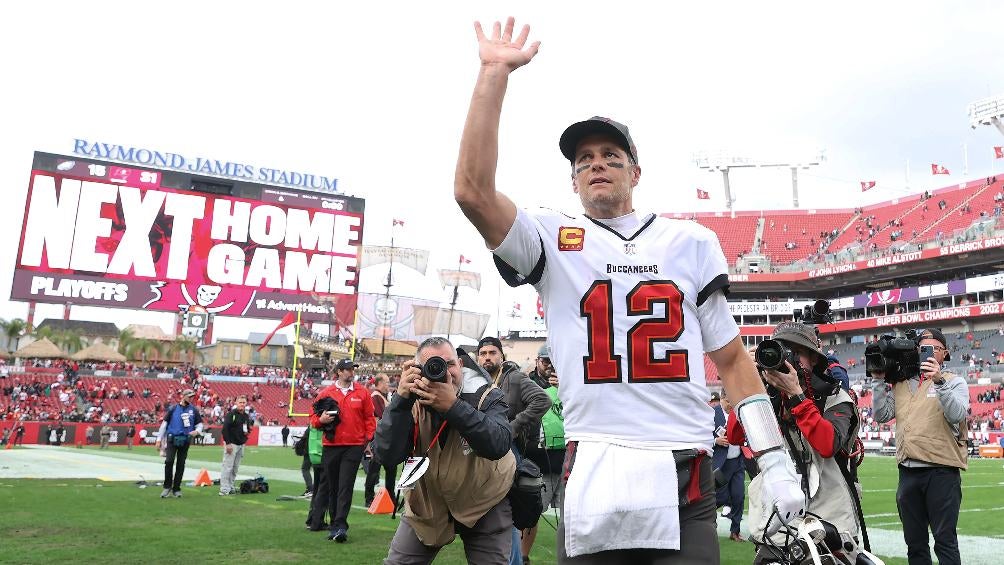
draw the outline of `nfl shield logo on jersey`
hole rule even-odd
[[[628,242],[624,244],[624,251],[626,255],[635,255],[637,252],[636,244]]]

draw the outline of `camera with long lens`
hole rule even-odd
[[[825,300],[818,300],[810,305],[805,305],[801,311],[796,310],[793,314],[796,321],[800,321],[805,324],[811,324],[815,325],[833,323],[833,316],[829,302]]]
[[[422,376],[433,382],[446,382],[448,371],[448,363],[444,358],[437,356],[433,356],[426,361],[420,368]]]
[[[866,372],[870,374],[875,372],[884,373],[886,381],[892,384],[910,379],[919,374],[920,357],[915,340],[915,332],[911,331],[904,337],[887,334],[883,335],[875,342],[868,345],[865,349]]]
[[[797,355],[780,341],[772,339],[765,339],[757,345],[754,354],[755,361],[758,367],[762,370],[774,370],[783,373],[789,372],[785,363],[786,359],[793,367],[797,367],[799,363]]]

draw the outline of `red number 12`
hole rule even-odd
[[[639,282],[626,296],[628,316],[653,316],[654,304],[664,304],[665,315],[640,319],[626,334],[628,345],[628,382],[689,382],[688,351],[667,351],[664,359],[655,358],[654,345],[658,342],[675,342],[683,334],[684,324],[682,305],[684,295],[672,280]],[[583,357],[584,379],[586,384],[622,382],[621,355],[614,355],[614,337],[612,295],[612,284],[610,280],[600,280],[593,283],[580,302],[580,315],[587,319],[588,354]]]

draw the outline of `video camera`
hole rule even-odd
[[[833,315],[828,301],[824,300],[818,300],[810,305],[805,305],[801,311],[796,310],[793,312],[794,320],[802,323],[815,325],[833,323]]]
[[[888,334],[883,335],[875,342],[865,347],[866,373],[880,372],[884,374],[885,381],[891,384],[908,380],[919,374],[920,357],[916,342],[917,334],[915,330],[908,330],[904,337]]]

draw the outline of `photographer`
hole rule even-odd
[[[331,521],[328,539],[341,543],[347,542],[347,518],[351,505],[356,475],[363,457],[364,447],[374,436],[375,424],[372,400],[367,389],[354,381],[354,371],[357,366],[351,359],[340,359],[335,366],[337,381],[320,392],[314,404],[315,409],[310,418],[311,426],[324,432],[322,442],[323,446],[322,463],[330,491],[328,499],[328,510]]]
[[[159,431],[160,456],[165,457],[165,476],[161,498],[175,497],[180,498],[182,494],[180,489],[185,468],[185,464],[192,439],[202,433],[203,426],[200,412],[191,403],[191,399],[196,395],[192,389],[186,389],[181,394],[181,402],[171,406],[165,413]]]
[[[848,457],[856,437],[858,425],[854,402],[827,369],[827,356],[822,352],[813,326],[796,322],[783,322],[775,328],[772,338],[786,349],[775,349],[774,355],[765,355],[763,343],[755,355],[768,389],[772,405],[784,438],[785,448],[802,477],[802,489],[808,499],[808,514],[814,514],[857,542],[860,534],[857,491]],[[749,485],[751,536],[760,546],[754,563],[776,562],[783,534],[766,535],[773,521],[765,496],[764,474],[759,474]],[[858,550],[843,553],[853,562]],[[788,524],[797,528],[798,521]],[[739,438],[729,438],[740,444]]]
[[[384,564],[431,563],[441,549],[460,535],[469,563],[506,565],[511,551],[513,521],[507,495],[512,484],[516,465],[511,449],[512,434],[503,393],[492,386],[480,371],[462,367],[451,342],[441,338],[429,338],[419,345],[415,361],[405,362],[396,394],[388,406],[378,426],[374,447],[377,458],[386,464],[397,465],[413,453],[428,463],[427,471],[405,491],[406,508]],[[407,465],[402,474],[402,483],[410,478]]]
[[[870,375],[878,381],[874,385],[873,416],[880,424],[896,419],[896,454],[899,471],[899,481],[896,499],[911,564],[931,563],[928,533],[929,526],[935,540],[934,549],[940,563],[944,565],[961,563],[956,529],[962,497],[960,470],[967,469],[966,420],[969,407],[968,387],[965,379],[942,369],[942,364],[950,359],[947,342],[942,332],[936,329],[925,329],[916,337],[916,345],[922,353],[919,360],[919,373],[910,369],[910,360],[903,364],[881,363],[893,371],[876,371],[872,355],[866,352]]]

